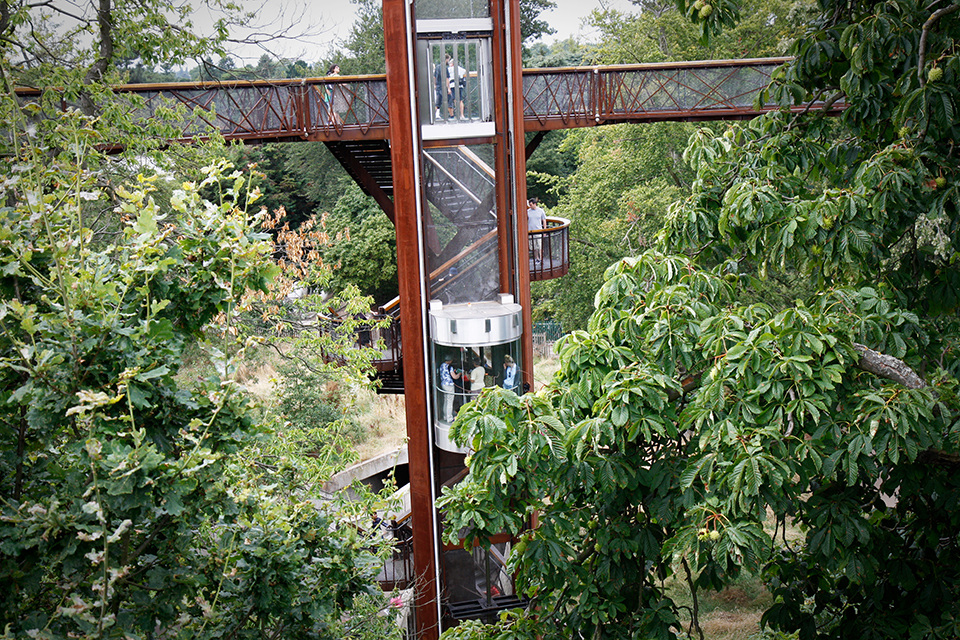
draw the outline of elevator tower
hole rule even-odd
[[[449,439],[449,430],[459,408],[479,387],[497,385],[520,392],[532,381],[522,91],[519,6],[516,0],[383,0],[398,262],[412,512],[413,545],[416,576],[415,621],[418,638],[433,639],[460,617],[481,617],[509,598],[513,587],[502,565],[510,541],[497,540],[489,553],[479,549],[445,548],[440,543],[441,517],[433,506],[442,486],[456,481],[464,470],[464,451]]]

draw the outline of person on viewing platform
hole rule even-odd
[[[530,198],[527,202],[528,231],[532,231],[541,230],[546,228],[546,217],[545,212],[539,205],[537,198]],[[542,234],[535,234],[533,241],[535,266],[539,266],[542,261]]]

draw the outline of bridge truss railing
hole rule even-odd
[[[773,71],[787,59],[781,58],[734,60],[524,70],[524,111],[527,131],[590,126],[603,123],[689,119],[694,120],[723,119],[755,116],[754,101],[758,93],[769,84]]]
[[[313,140],[332,141],[344,139],[385,139],[390,135],[385,75],[280,80],[196,82],[122,85],[115,89],[119,95],[129,97],[129,110],[142,121],[162,120],[177,127],[183,140],[207,136],[215,129],[227,139],[251,142]],[[39,99],[42,90],[19,87],[17,94],[22,102]],[[56,94],[62,109],[80,107],[54,89],[45,89]]]
[[[757,93],[768,84],[773,71],[785,58],[752,59],[567,68],[526,69],[523,76],[525,127],[529,132],[623,122],[752,118],[757,112],[752,106]],[[116,89],[121,93],[138,97],[130,106],[144,119],[166,117],[170,106],[184,107],[190,115],[179,123],[183,138],[207,135],[211,126],[228,139],[254,141],[389,139],[389,124],[385,75],[332,77],[263,81],[232,81],[126,85]],[[25,89],[17,91],[26,101],[40,91]]]
[[[389,122],[385,78],[381,76],[354,76],[349,77],[302,79],[286,81],[237,81],[233,82],[150,85],[126,85],[121,91],[139,96],[138,114],[145,118],[156,117],[162,108],[181,105],[193,114],[185,120],[182,137],[186,138],[204,134],[210,126],[231,140],[290,140],[305,139],[334,140],[346,137],[364,137],[383,138]]]

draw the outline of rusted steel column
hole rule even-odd
[[[510,183],[507,178],[510,174],[508,156],[498,150],[495,157],[495,173],[497,177],[496,199],[497,225],[499,230],[498,237],[499,275],[501,292],[514,294],[519,303],[519,298],[514,290],[514,285],[517,281],[512,266],[517,264],[512,255],[514,251],[513,234],[506,231],[511,228],[512,206],[510,189],[502,185]],[[507,134],[509,118],[507,95],[498,92],[493,104],[493,111],[497,134],[494,142],[502,148],[507,148],[509,154],[509,138]],[[508,58],[505,47],[495,45],[492,50],[493,87],[507,86]],[[496,33],[506,33],[505,16],[502,5],[503,0],[491,0],[491,16]]]
[[[521,50],[522,44],[519,0],[494,0],[494,6],[503,2],[509,28],[506,32],[506,47],[509,51],[508,60],[512,70],[510,91],[512,98],[509,125],[511,133],[511,153],[516,186],[512,210],[515,220],[517,256],[516,256],[518,287],[516,298],[522,309],[525,336],[522,342],[523,381],[532,391],[534,386],[533,365],[532,324],[529,259],[529,247],[526,206],[527,199],[526,184],[526,145],[524,131],[523,79]]]
[[[403,0],[384,0],[383,9],[393,183],[402,337],[404,361],[405,408],[408,440],[416,595],[414,602],[417,639],[436,640],[439,636],[439,607],[437,569],[437,544],[432,483],[431,432],[429,417],[425,358],[423,253],[420,242],[420,218],[418,190],[419,135],[414,127],[414,97],[411,92],[412,80],[412,5]]]

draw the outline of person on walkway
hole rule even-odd
[[[546,228],[546,217],[545,212],[539,205],[537,198],[530,198],[527,202],[528,230],[529,232],[541,230]],[[533,237],[534,256],[535,266],[539,266],[542,262],[542,234],[536,233]]]
[[[321,98],[323,105],[323,111],[325,118],[327,124],[341,125],[342,121],[339,112],[347,110],[347,102],[346,97],[343,93],[343,88],[334,84],[324,85]],[[338,77],[340,74],[340,67],[336,64],[331,64],[327,71],[326,76],[331,77]]]
[[[440,366],[439,370],[441,391],[443,392],[443,404],[442,421],[448,423],[452,423],[454,415],[453,408],[455,389],[455,380],[461,379],[462,372],[453,367],[452,362],[452,356],[448,354],[444,356],[444,361]]]

